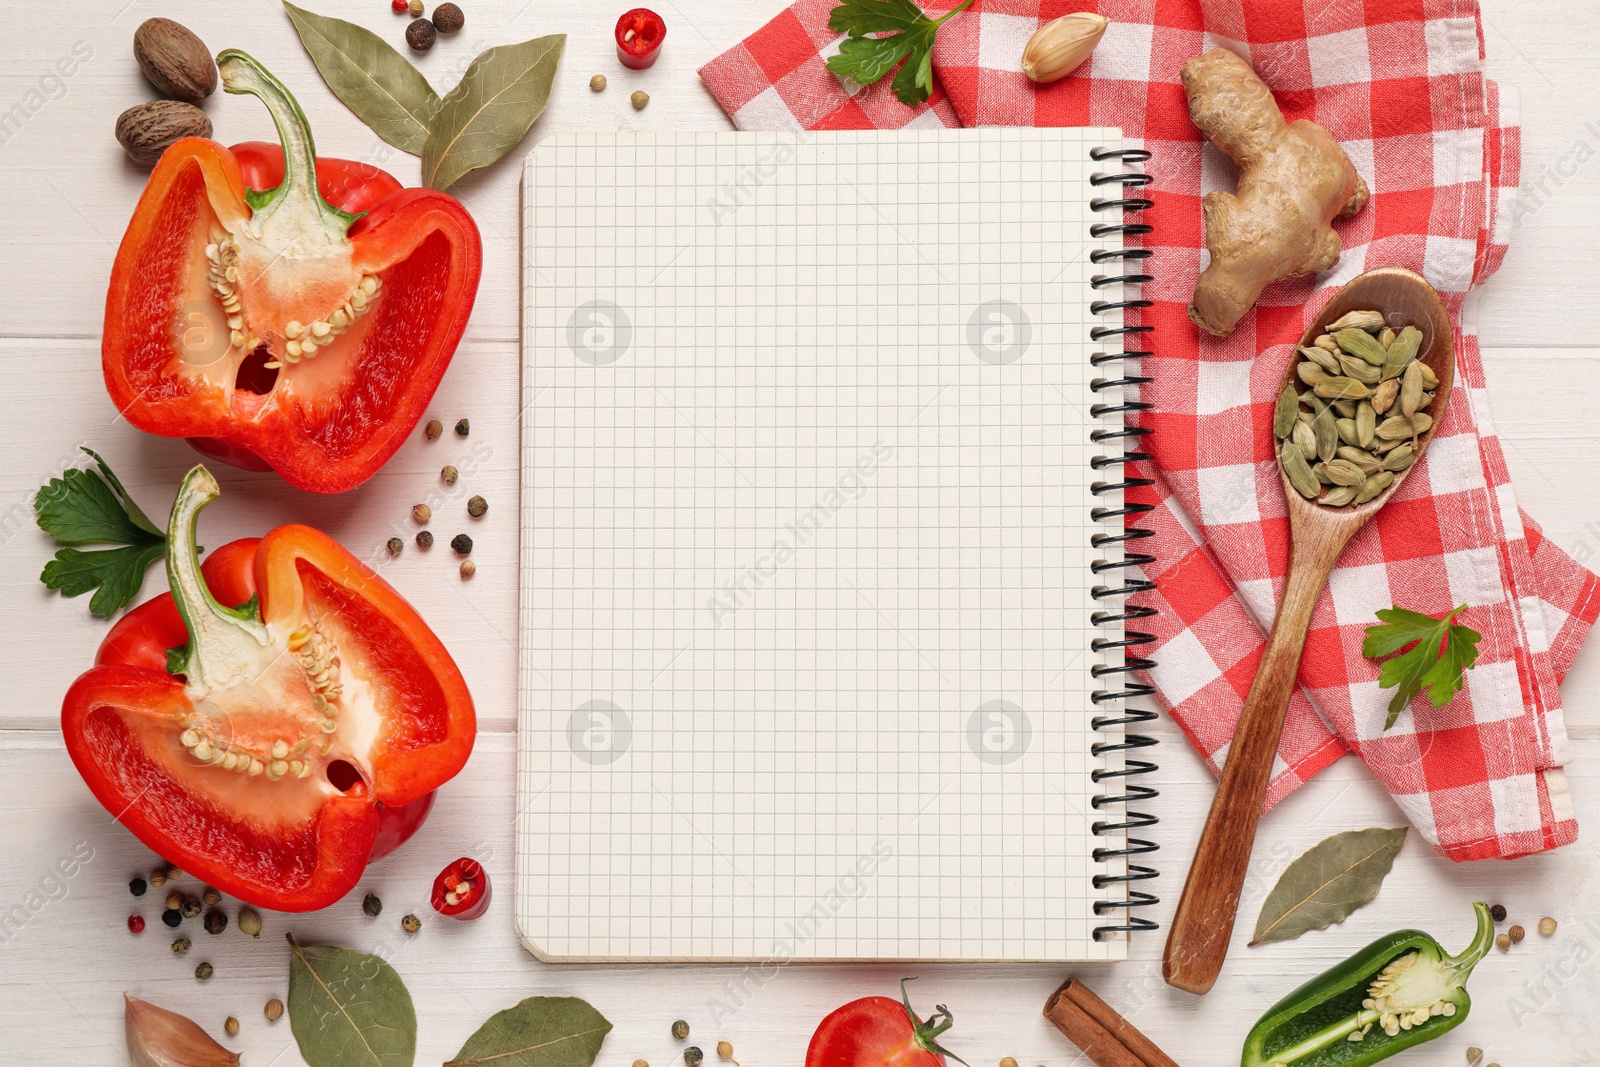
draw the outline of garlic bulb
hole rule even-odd
[[[125,1034],[128,1052],[133,1067],[238,1067],[241,1058],[217,1043],[198,1025],[188,1018],[125,994]]]
[[[1088,59],[1109,25],[1109,19],[1093,12],[1077,12],[1060,17],[1039,28],[1026,44],[1021,57],[1021,71],[1035,83],[1048,83],[1064,78]]]

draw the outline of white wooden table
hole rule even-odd
[[[476,695],[483,727],[475,754],[413,845],[369,871],[365,887],[386,901],[380,920],[361,915],[361,891],[324,914],[290,919],[269,914],[263,939],[199,934],[187,959],[173,958],[154,895],[134,904],[125,883],[155,858],[100,810],[65,757],[56,722],[61,697],[106,629],[81,600],[60,601],[35,580],[50,550],[27,505],[35,488],[93,444],[156,516],[195,455],[183,443],[144,436],[117,419],[101,385],[98,346],[106,273],[146,172],[126,161],[111,134],[117,113],[152,96],[130,56],[132,30],[152,14],[179,18],[216,50],[239,45],[261,58],[301,97],[325,153],[374,161],[415,184],[417,162],[386,147],[327,92],[277,6],[269,0],[59,0],[8,7],[0,110],[20,104],[26,116],[0,132],[0,355],[7,379],[0,410],[9,455],[0,468],[0,581],[14,664],[0,709],[0,916],[24,909],[0,943],[0,1060],[77,1066],[122,1064],[121,991],[187,1012],[218,1035],[229,1013],[244,1025],[230,1044],[255,1065],[300,1063],[287,1022],[265,1023],[261,1005],[287,991],[283,931],[386,953],[408,982],[420,1014],[419,1064],[443,1062],[488,1015],[534,993],[583,995],[615,1022],[599,1063],[678,1062],[669,1022],[684,1017],[706,1051],[725,1038],[748,1067],[797,1066],[816,1022],[832,1007],[916,973],[919,1004],[949,1003],[958,1022],[947,1043],[976,1067],[1009,1057],[1055,1067],[1085,1062],[1039,1015],[1067,967],[791,966],[765,982],[739,967],[542,966],[516,945],[505,902],[476,924],[429,922],[409,940],[397,922],[408,909],[429,916],[423,893],[433,872],[468,846],[483,854],[504,893],[511,882],[517,403],[517,167],[513,161],[466,178],[456,189],[483,228],[486,270],[471,327],[430,413],[448,422],[470,416],[471,440],[412,441],[363,490],[330,500],[292,492],[270,478],[221,470],[224,498],[205,515],[207,545],[293,520],[318,525],[370,559],[437,479],[441,465],[478,449],[483,470],[461,484],[492,504],[476,540],[477,580],[462,584],[447,555],[408,552],[381,572],[418,606],[457,657]],[[1246,950],[1248,921],[1285,862],[1326,833],[1402,820],[1359,762],[1344,760],[1264,821],[1231,958],[1216,989],[1203,1000],[1165,988],[1159,978],[1160,935],[1136,939],[1129,963],[1076,970],[1186,1066],[1234,1064],[1244,1032],[1276,997],[1382,932],[1419,924],[1454,949],[1467,941],[1471,899],[1501,900],[1530,930],[1547,913],[1563,921],[1554,939],[1533,935],[1508,957],[1495,952],[1473,979],[1474,1014],[1451,1036],[1400,1062],[1459,1064],[1469,1044],[1509,1067],[1600,1061],[1600,731],[1600,654],[1589,651],[1563,687],[1576,754],[1568,771],[1586,838],[1553,854],[1512,863],[1448,864],[1413,840],[1376,902],[1343,926],[1284,945]],[[1523,92],[1524,184],[1535,187],[1505,266],[1477,300],[1495,407],[1521,501],[1557,543],[1587,559],[1600,549],[1600,301],[1590,280],[1600,274],[1600,80],[1600,7],[1557,0],[1485,0],[1490,72]],[[661,63],[641,75],[618,67],[609,30],[622,5],[580,0],[465,0],[468,28],[421,60],[436,84],[447,85],[480,48],[562,30],[571,35],[549,110],[524,147],[559,129],[724,129],[728,126],[693,71],[776,12],[785,0],[658,0],[671,28]],[[1171,725],[1161,723],[1161,920],[1169,917],[1211,792],[1211,779]],[[206,105],[223,141],[273,137],[258,102],[216,94]],[[404,25],[383,0],[322,0],[317,9],[359,20],[398,42]],[[52,877],[56,864],[86,844],[94,857],[68,880]],[[51,73],[76,45],[81,60],[67,79]],[[151,923],[137,939],[124,926],[133,909]],[[209,984],[191,977],[201,958],[217,968]],[[652,94],[642,113],[627,103],[635,86]],[[612,81],[601,95],[586,86],[595,71]]]

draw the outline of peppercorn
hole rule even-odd
[[[147,883],[143,878],[135,877],[130,881],[129,886],[130,893],[135,897],[142,897],[147,892]]]
[[[434,539],[432,533],[426,530],[422,530],[416,535],[415,542],[419,548],[424,549],[431,548]]]
[[[479,518],[486,514],[487,508],[487,503],[484,497],[480,495],[475,495],[468,500],[467,510],[470,517]]]
[[[213,907],[220,903],[223,895],[217,889],[207,886],[202,893],[202,900],[203,904],[209,907]]]
[[[462,418],[455,425],[455,432],[458,437],[465,438],[470,434],[470,425],[468,419]]]
[[[183,918],[188,919],[198,917],[203,910],[203,906],[198,898],[192,897],[188,897],[183,902],[181,910],[181,914]]]
[[[268,1001],[264,1007],[264,1016],[270,1022],[274,1022],[281,1018],[284,1012],[284,1006],[281,1000],[274,998]]]
[[[442,423],[437,419],[432,419],[427,422],[424,432],[426,439],[431,441],[437,439],[442,435],[443,429]]]
[[[1482,1062],[1484,1053],[1482,1049],[1477,1047],[1469,1047],[1466,1051],[1467,1062],[1471,1067],[1475,1067]]]
[[[408,44],[414,51],[423,52],[429,50],[434,44],[437,36],[434,24],[424,18],[418,18],[407,27],[406,38]]]
[[[236,1017],[230,1016],[225,1019],[224,1028],[225,1032],[230,1036],[237,1035],[240,1029],[240,1025],[239,1021]]]
[[[145,921],[142,916],[135,914],[129,916],[127,921],[128,929],[134,934],[141,934],[145,928]]]
[[[407,914],[401,921],[402,929],[408,934],[414,934],[420,930],[421,923],[419,918],[414,914]]]
[[[1495,939],[1496,947],[1503,952],[1508,952],[1511,946],[1511,939],[1507,934],[1501,933]]]
[[[414,521],[420,525],[425,525],[431,520],[431,508],[427,505],[423,503],[418,503],[412,509],[411,514]]]
[[[1538,925],[1538,929],[1541,935],[1546,936],[1551,936],[1557,928],[1557,921],[1548,916],[1541,919]]]
[[[214,975],[214,967],[208,962],[201,962],[195,970],[195,977],[202,981],[208,980]]]
[[[671,1032],[673,1037],[680,1040],[686,1039],[690,1032],[689,1025],[685,1020],[681,1020],[674,1021],[671,1027]]]
[[[408,0],[408,13],[413,18],[420,18],[424,13],[424,7],[423,0]]]
[[[689,1067],[699,1067],[704,1058],[703,1053],[697,1046],[690,1046],[684,1050],[683,1057],[685,1064]]]
[[[1001,1059],[998,1067],[1018,1067],[1018,1064],[1015,1058],[1007,1056]]]
[[[436,29],[442,34],[452,34],[459,31],[464,26],[464,15],[460,8],[454,3],[444,3],[435,8],[433,19]]]
[[[167,910],[181,910],[184,903],[184,896],[181,891],[175,890],[167,894],[165,900],[165,906]]]
[[[228,919],[226,914],[219,910],[211,910],[205,916],[204,927],[208,934],[216,935],[222,933],[228,925]]]
[[[717,1043],[716,1050],[718,1057],[723,1060],[734,1062],[735,1067],[739,1067],[738,1062],[733,1060],[733,1047],[731,1042],[724,1040]],[[1005,1067],[1004,1061],[1000,1067]],[[1011,1067],[1015,1067],[1014,1060]]]
[[[476,565],[471,559],[466,559],[461,562],[460,569],[460,574],[463,579],[470,579],[476,574]]]
[[[447,485],[455,485],[458,479],[459,473],[456,467],[452,465],[447,465],[441,469],[441,479]]]
[[[1521,925],[1513,925],[1507,930],[1507,934],[1513,944],[1517,944],[1524,940],[1526,932]]]
[[[1490,906],[1490,910],[1493,921],[1497,923],[1504,921],[1507,915],[1507,911],[1503,905],[1497,903]]]
[[[172,941],[171,950],[175,955],[182,956],[188,952],[192,945],[191,939],[185,937],[180,937]]]
[[[648,1061],[641,1059],[637,1059],[633,1062],[632,1067],[649,1067]],[[596,77],[602,77],[597,75]]]
[[[605,89],[607,84],[607,78],[602,74],[596,74],[590,79],[589,86],[593,92],[599,92]],[[638,1067],[636,1062],[635,1067]]]
[[[181,911],[176,909],[165,909],[162,914],[162,921],[171,928],[176,928],[183,922],[183,916]]]
[[[635,110],[640,110],[644,108],[649,101],[649,95],[645,92],[641,90],[636,90],[631,95],[630,99]]]
[[[376,918],[381,914],[382,908],[382,903],[379,897],[375,894],[370,893],[365,895],[362,906],[363,912],[369,917]]]
[[[451,546],[454,551],[463,556],[470,555],[473,545],[471,537],[463,533],[455,536],[451,542]]]
[[[387,549],[391,557],[396,557],[401,554],[403,547],[403,541],[398,537],[391,537],[386,544]]]
[[[409,0],[391,0],[391,10],[398,14],[408,14],[409,10]]]

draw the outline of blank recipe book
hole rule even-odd
[[[1138,326],[1123,323],[1143,262],[1139,162],[1115,129],[983,129],[850,132],[553,135],[531,153],[524,171],[519,714],[515,911],[520,938],[548,960],[1094,960],[1123,958],[1151,845],[1126,833],[1151,821],[1124,808],[1152,792],[1134,783],[1145,739],[1124,730],[1148,714],[1126,708],[1124,597],[1139,584],[1124,559],[1123,458],[1139,441],[1122,414],[1136,407]]]

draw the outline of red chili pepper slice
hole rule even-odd
[[[447,865],[434,880],[431,896],[431,904],[436,911],[447,917],[465,920],[477,918],[487,909],[491,894],[491,887],[488,875],[479,862],[463,856]]]
[[[637,70],[649,68],[657,61],[666,31],[664,20],[657,13],[645,8],[635,8],[623,14],[616,23],[615,34],[619,60],[626,67]]]

